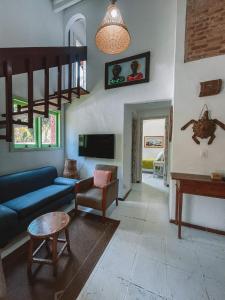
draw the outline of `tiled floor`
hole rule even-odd
[[[120,226],[79,296],[78,300],[161,300],[165,299],[172,300],[225,300],[225,238],[220,236],[186,228],[183,229],[184,240],[178,241],[176,226],[168,223],[168,201],[166,189],[161,189],[159,182],[150,181],[146,176],[142,185],[135,185],[127,200],[119,203],[119,207],[113,209],[109,217],[121,220]]]

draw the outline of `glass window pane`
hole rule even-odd
[[[57,143],[56,135],[57,119],[56,115],[53,115],[51,113],[48,119],[44,118],[42,118],[42,145],[56,145]]]
[[[19,126],[15,126],[14,129],[14,144],[16,145],[20,144],[21,145],[35,145],[35,139],[34,130],[32,129],[28,129],[28,127]]]
[[[28,127],[21,125],[14,125],[14,144],[17,145],[34,145],[36,144],[35,137],[35,129],[29,129]],[[18,117],[23,122],[27,122],[28,120],[27,116],[26,115],[22,115]]]

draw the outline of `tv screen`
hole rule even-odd
[[[101,158],[114,159],[114,151],[115,139],[115,135],[111,134],[89,134],[87,135],[79,135],[79,156],[92,157],[97,158]]]

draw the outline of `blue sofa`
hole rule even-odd
[[[42,214],[56,210],[62,206],[71,203],[75,197],[75,185],[77,180],[58,177],[56,168],[52,167],[46,167],[28,171],[16,173],[8,175],[0,176],[0,247],[2,247],[19,233],[25,231],[30,222],[37,217]]]

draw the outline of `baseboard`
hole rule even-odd
[[[125,195],[123,198],[119,197],[118,200],[123,201],[125,201],[128,196],[130,193],[132,189],[130,189]]]
[[[186,222],[181,222],[182,226],[183,226],[196,229],[201,230],[207,232],[214,233],[220,235],[225,235],[225,231],[211,228],[206,227],[198,225],[193,224]],[[170,219],[170,223],[175,224],[176,224],[176,221],[174,219]]]

